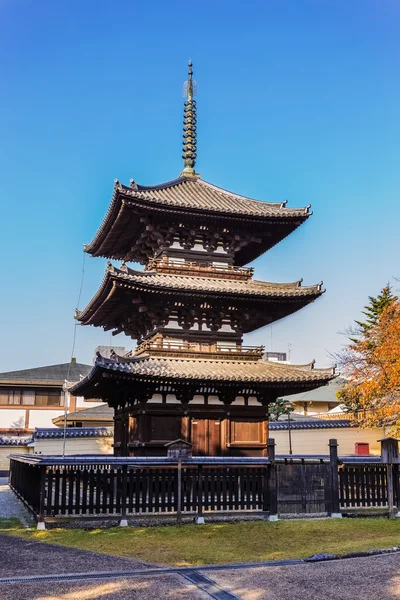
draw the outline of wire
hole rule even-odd
[[[76,342],[76,338],[78,323],[74,323],[74,328],[72,346],[69,364],[68,367],[67,376],[64,383],[64,415],[63,438],[63,447],[62,454],[63,458],[65,457],[66,441],[67,418],[68,410],[68,401],[67,403],[68,394],[67,392],[69,379],[75,351]],[[76,308],[79,309],[83,287],[84,282],[85,268],[86,254],[83,250],[83,260],[82,265],[80,286],[78,296]]]

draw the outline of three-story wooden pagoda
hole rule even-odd
[[[192,442],[195,454],[265,456],[268,433],[268,405],[279,396],[306,391],[325,384],[333,377],[332,370],[315,369],[313,364],[295,366],[262,360],[263,347],[243,347],[243,335],[291,314],[318,298],[323,292],[321,285],[303,286],[301,280],[290,283],[271,283],[254,280],[253,269],[244,266],[290,234],[310,216],[309,208],[291,209],[284,204],[258,201],[223,190],[203,180],[195,171],[196,147],[196,102],[193,97],[192,66],[190,62],[184,113],[183,155],[184,169],[177,179],[160,185],[142,186],[131,180],[129,187],[116,181],[110,207],[94,239],[85,249],[91,256],[122,260],[122,265],[118,268],[109,263],[100,288],[84,310],[77,312],[76,318],[84,325],[100,326],[117,334],[123,332],[139,342],[135,352],[129,356],[97,357],[93,371],[71,390],[76,395],[101,398],[115,408],[115,453],[122,455],[164,455],[167,441],[182,438]],[[142,263],[144,270],[135,270],[126,265],[130,262]]]

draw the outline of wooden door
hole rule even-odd
[[[191,442],[193,445],[193,455],[212,456],[217,456],[221,454],[220,426],[220,422],[214,419],[206,419],[192,418],[191,423]]]

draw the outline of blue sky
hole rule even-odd
[[[328,355],[345,341],[339,333],[357,318],[369,294],[376,294],[389,279],[400,275],[399,250],[400,194],[399,169],[400,131],[399,34],[400,4],[395,0],[217,0],[100,1],[96,0],[0,0],[0,60],[1,64],[0,131],[1,256],[2,263],[0,371],[69,361],[74,327],[73,315],[79,290],[84,244],[92,239],[108,207],[115,177],[128,184],[130,177],[145,185],[174,179],[181,172],[182,87],[189,57],[193,60],[198,89],[198,170],[204,179],[236,192],[276,203],[287,198],[290,206],[312,205],[313,216],[291,236],[255,262],[256,278],[274,281],[293,281],[303,276],[305,285],[323,280],[327,291],[323,298],[293,316],[246,337],[247,344],[264,343],[268,350],[286,351],[291,343],[291,361],[305,363],[315,357],[320,366],[331,363]],[[110,335],[96,329],[78,327],[75,354],[80,362],[91,362],[95,345],[110,343]],[[88,302],[103,278],[105,260],[86,257],[81,309]],[[118,335],[112,342],[131,347],[131,340]]]

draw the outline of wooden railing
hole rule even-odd
[[[194,355],[194,356],[207,354],[207,357],[212,358],[208,355],[214,355],[211,357],[224,358],[234,357],[261,358],[264,351],[264,346],[245,346],[239,345],[231,346],[227,344],[206,344],[183,341],[171,340],[167,340],[160,336],[143,342],[136,347],[135,354],[136,356],[148,351],[153,354],[173,354],[177,353]]]
[[[158,272],[181,275],[194,275],[219,278],[245,280],[250,279],[254,273],[253,267],[242,267],[226,265],[227,266],[216,266],[211,264],[207,264],[199,262],[184,262],[180,263],[171,261],[166,258],[160,259],[151,259],[147,265],[146,270],[150,271],[154,270]]]

